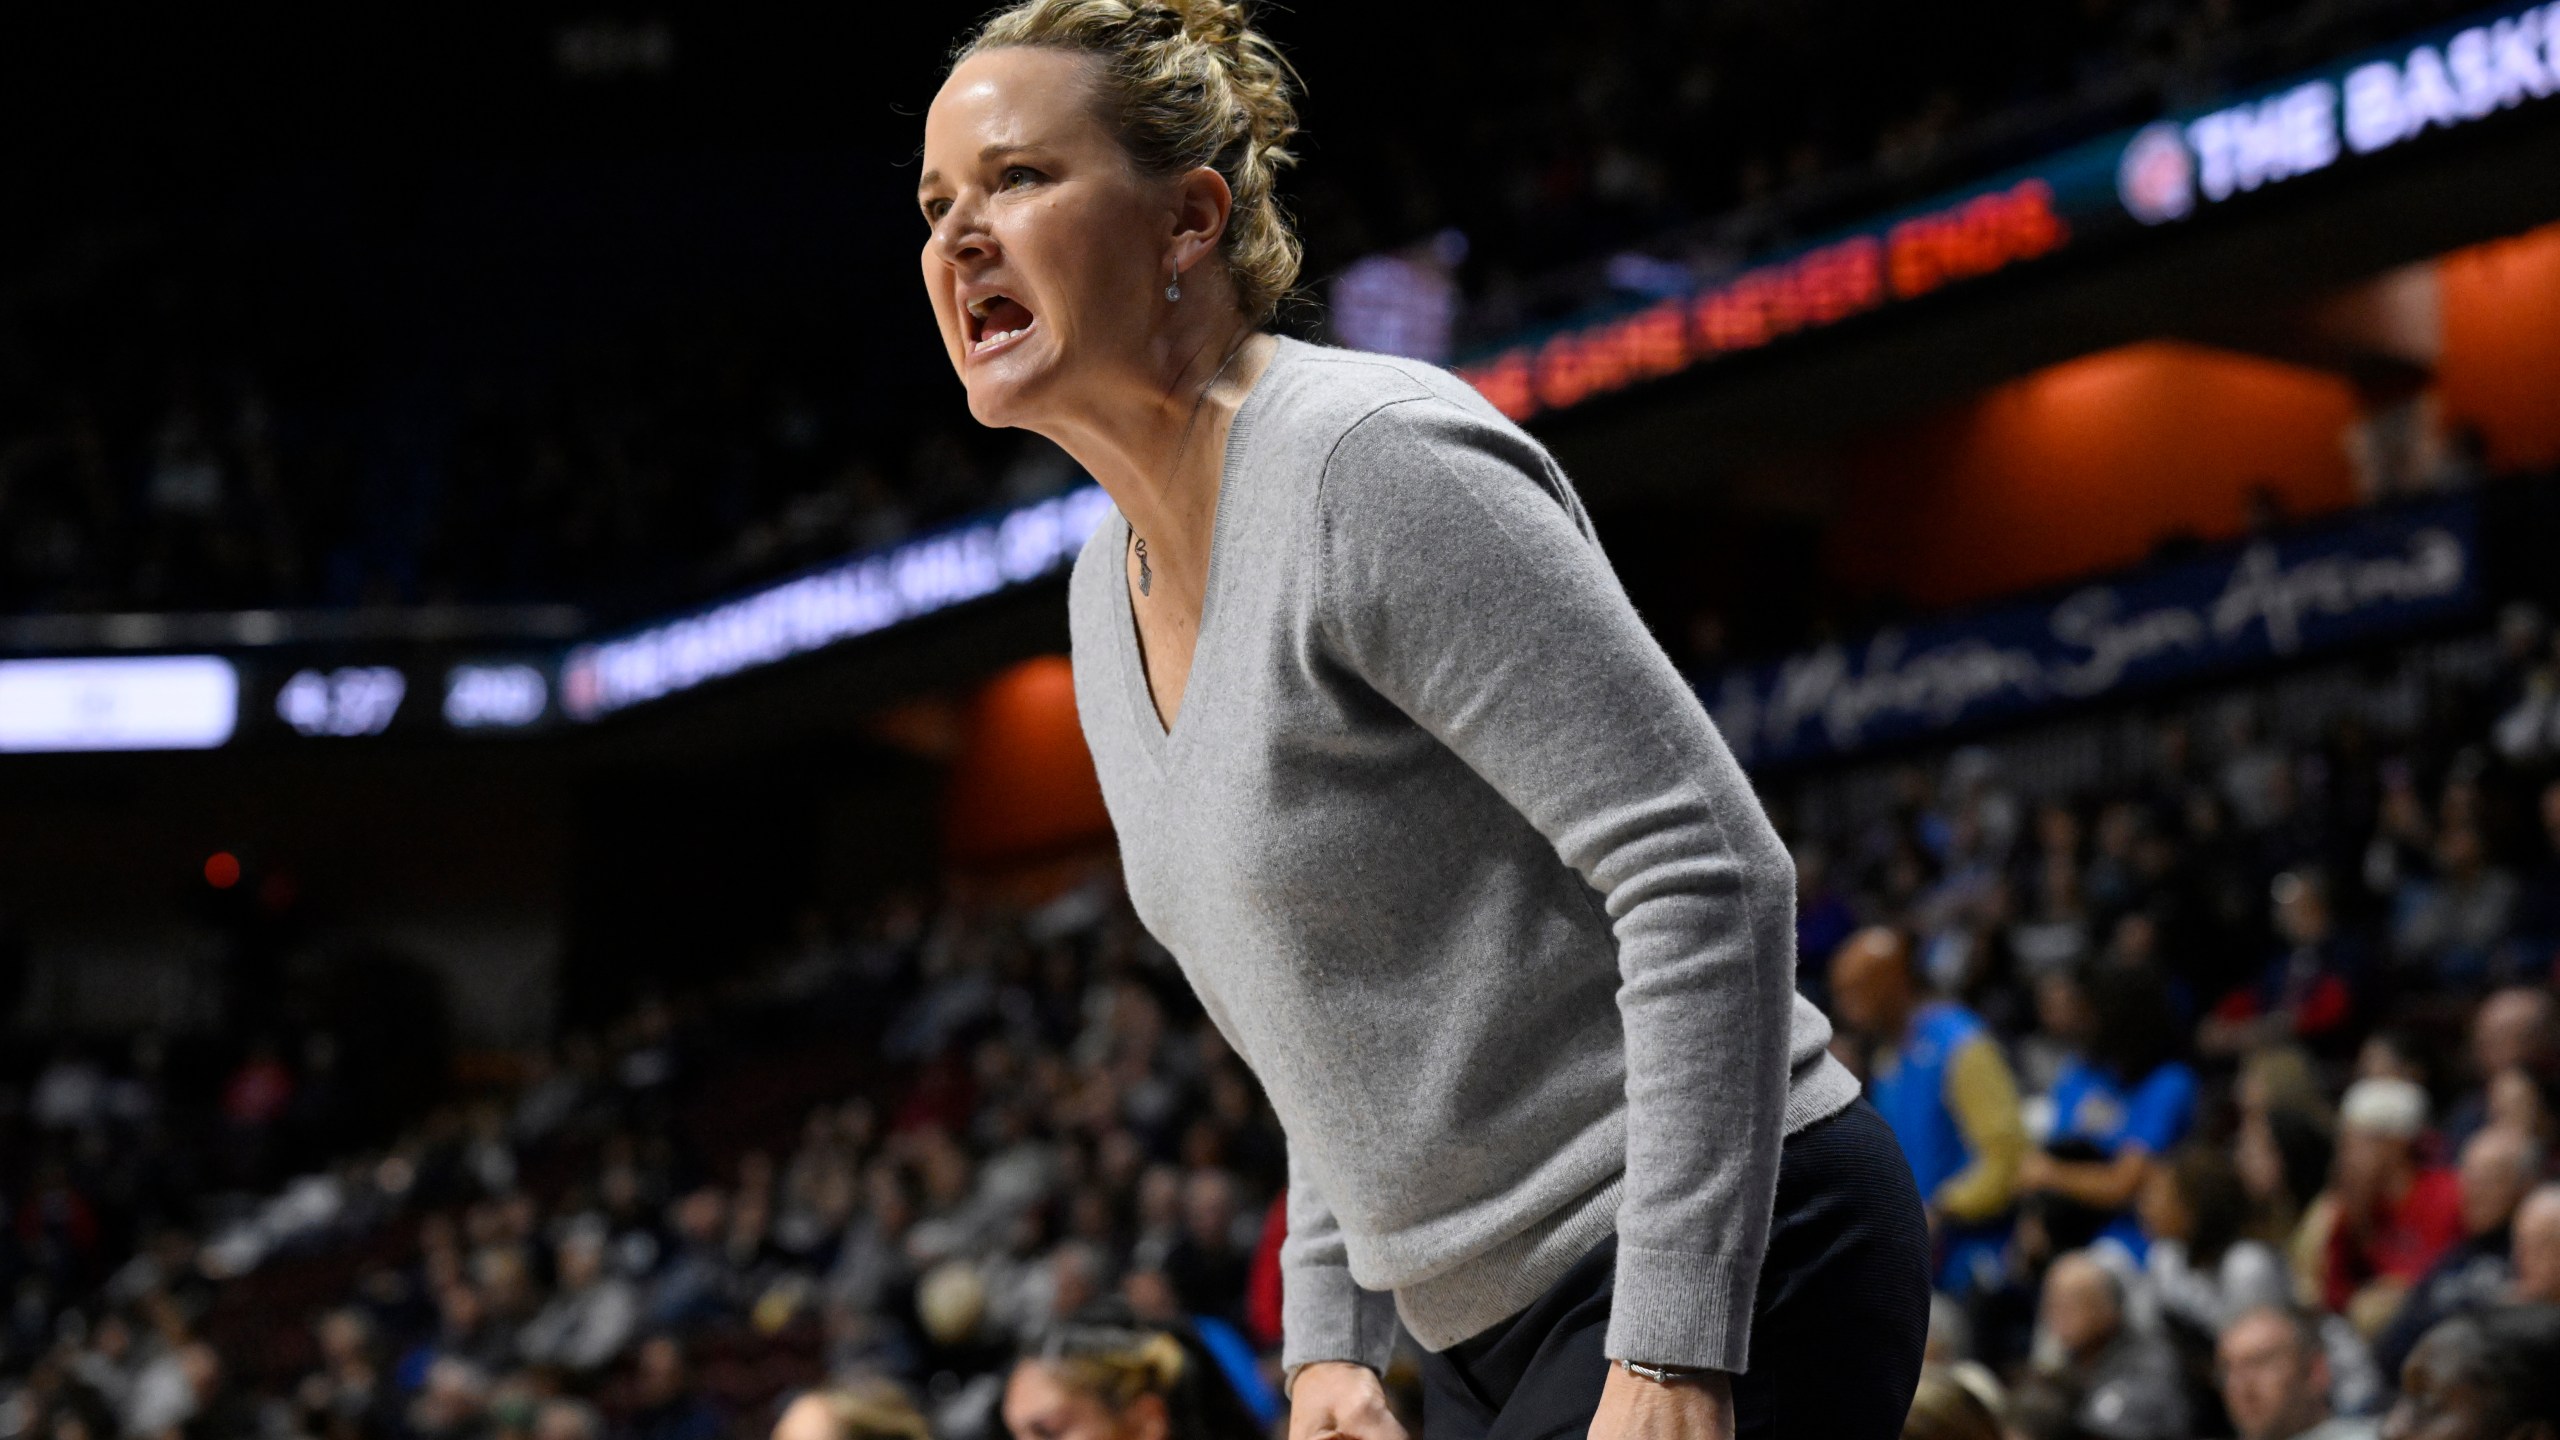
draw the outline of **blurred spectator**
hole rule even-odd
[[[2089,1433],[2078,1424],[2079,1395],[2066,1380],[2051,1374],[2032,1374],[2020,1382],[2009,1394],[2004,1421],[2003,1440],[2084,1440]]]
[[[1182,1327],[1149,1325],[1120,1306],[1108,1304],[1051,1329],[1023,1351],[1004,1385],[1002,1421],[1014,1440],[1136,1433],[1171,1440],[1262,1440],[1262,1430],[1199,1342]]]
[[[2449,1319],[2424,1335],[2404,1368],[2399,1401],[2385,1421],[2384,1433],[2398,1440],[2542,1440],[2560,1429],[2560,1350],[2560,1305],[2525,1305]]]
[[[1980,1019],[1952,1001],[1922,1002],[1909,945],[1898,931],[1877,926],[1857,933],[1833,956],[1830,987],[1838,1023],[1867,1050],[1868,1095],[1892,1127],[1924,1197],[1940,1254],[1939,1287],[1960,1293],[1996,1287],[2017,1171],[2027,1147],[2016,1084],[2003,1054]]]
[[[2445,1117],[2444,1132],[2448,1144],[2459,1147],[2490,1120],[2490,1090],[2500,1077],[2515,1073],[2530,1081],[2546,1081],[2560,1071],[2560,1005],[2546,986],[2520,984],[2495,991],[2482,1002],[2471,1023],[2469,1058],[2476,1085],[2459,1099]]]
[[[2414,1284],[2386,1328],[2374,1341],[2374,1357],[2386,1374],[2396,1374],[2420,1336],[2451,1315],[2496,1301],[2507,1293],[2513,1281],[2514,1224],[2518,1209],[2542,1173],[2543,1151],[2538,1142],[2508,1130],[2490,1129],[2478,1132],[2462,1150],[2457,1174],[2463,1235]]]
[[[590,1404],[571,1398],[555,1398],[541,1401],[535,1407],[530,1440],[604,1440],[604,1428],[601,1418]]]
[[[421,1440],[473,1440],[487,1427],[491,1385],[487,1374],[468,1361],[447,1357],[436,1360],[429,1368],[423,1385],[406,1412],[406,1430]]]
[[[933,1440],[924,1418],[900,1390],[884,1381],[873,1380],[805,1392],[786,1405],[773,1430],[771,1440]]]
[[[2326,1245],[2321,1294],[2325,1306],[2347,1316],[2366,1334],[2377,1333],[2408,1290],[2461,1235],[2462,1211],[2459,1182],[2451,1171],[2423,1164],[2417,1147],[2428,1112],[2425,1094],[2416,1084],[2401,1078],[2366,1078],[2351,1086],[2340,1109],[2340,1136],[2333,1187],[2338,1204]]]
[[[658,1334],[645,1338],[638,1347],[631,1387],[632,1405],[627,1419],[617,1428],[624,1440],[717,1440],[723,1425],[706,1398],[694,1387],[679,1340],[670,1335]]]
[[[2478,988],[2493,977],[2499,949],[2514,919],[2519,890],[2512,873],[2490,862],[2483,839],[2474,826],[2448,824],[2436,842],[2434,875],[2405,881],[2395,901],[2400,917],[2394,941],[2403,964],[2425,968],[2432,984],[2454,989]]]
[[[2294,1309],[2292,1275],[2276,1246],[2244,1235],[2250,1201],[2237,1171],[2219,1147],[2192,1141],[2146,1179],[2137,1211],[2148,1245],[2143,1274],[2170,1338],[2201,1367],[2212,1357],[2217,1338],[2236,1316],[2255,1309]],[[2341,1414],[2361,1414],[2372,1408],[2383,1393],[2381,1378],[2362,1338],[2338,1316],[2321,1313],[2302,1319],[2312,1341],[2322,1348],[2329,1387],[2324,1403]]]
[[[2074,1251],[2057,1258],[2046,1273],[2039,1322],[2058,1369],[2078,1395],[2076,1422],[2089,1434],[2111,1440],[2183,1440],[2188,1434],[2188,1411],[2176,1360],[2164,1342],[2143,1334],[2127,1322],[2124,1289],[2115,1274],[2087,1252]]]
[[[1993,1406],[1943,1367],[1931,1366],[1922,1372],[1902,1434],[1904,1440],[2003,1440],[2003,1429]]]
[[[738,1300],[737,1280],[726,1244],[728,1197],[718,1187],[705,1184],[680,1197],[671,1208],[671,1248],[655,1274],[646,1303],[647,1318],[652,1325],[678,1327],[708,1322],[733,1312]]]
[[[1181,1235],[1165,1256],[1164,1271],[1187,1312],[1242,1323],[1241,1304],[1251,1253],[1251,1242],[1238,1237],[1239,1214],[1232,1180],[1222,1171],[1205,1169],[1194,1172],[1183,1180]]]
[[[2275,924],[2286,945],[2252,986],[2234,990],[2222,999],[2199,1027],[2198,1049],[2208,1056],[2236,1056],[2273,1044],[2297,1042],[2317,1052],[2336,1054],[2353,1018],[2353,996],[2364,965],[2334,925],[2327,879],[2315,869],[2297,869],[2278,874],[2272,887]]]
[[[2191,1143],[2175,1153],[2169,1163],[2152,1167],[2140,1192],[2137,1215],[2147,1241],[2144,1272],[2165,1315],[2207,1337],[2215,1335],[2243,1311],[2287,1304],[2291,1289],[2283,1259],[2272,1245],[2246,1238],[2247,1196],[2236,1169],[2215,1146]]]
[[[2019,1176],[2020,1189],[2043,1196],[2042,1225],[2056,1248],[2075,1248],[2103,1232],[2140,1257],[2141,1239],[2127,1212],[2153,1164],[2183,1140],[2194,1121],[2199,1096],[2195,1071],[2177,1058],[2177,1034],[2166,991],[2155,972],[2100,962],[2048,983],[2062,999],[2048,1021],[2073,1045],[2052,1092],[2053,1130],[2043,1149],[2026,1155]]]
[[[489,1313],[478,1288],[457,1275],[432,1285],[437,1317],[436,1331],[400,1363],[397,1379],[402,1388],[413,1389],[421,1384],[428,1367],[441,1357],[463,1359],[486,1370],[500,1369],[516,1357],[515,1337]]]
[[[607,1270],[607,1237],[601,1220],[583,1217],[565,1232],[555,1250],[556,1292],[525,1326],[518,1343],[526,1361],[582,1373],[598,1371],[618,1357],[640,1325],[641,1301],[632,1283]]]
[[[2237,1314],[2221,1333],[2217,1347],[2217,1365],[2223,1402],[2238,1440],[2371,1440],[2379,1431],[2373,1420],[2332,1415],[2330,1401],[2332,1379],[2326,1354],[2313,1326],[2303,1316],[2281,1304],[2256,1305]]]

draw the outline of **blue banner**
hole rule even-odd
[[[1700,694],[1742,763],[1763,766],[1849,755],[1868,748],[2402,633],[2477,609],[2481,602],[2476,505],[2460,498],[2361,513],[2345,522],[2225,548],[2213,557],[2120,575],[2081,586],[2057,601],[2007,606],[1879,632],[1859,643],[1827,645],[1771,664],[1733,668],[1699,683]]]

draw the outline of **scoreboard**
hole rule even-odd
[[[445,650],[426,659],[413,649],[333,643],[224,650],[216,653],[0,658],[0,754],[205,749],[265,741],[339,743],[381,738],[521,735],[598,722],[628,709],[1053,576],[1067,567],[1111,507],[1099,488],[1087,480],[1061,493],[981,515],[874,552],[832,562],[705,607],[561,648]]]
[[[103,657],[0,659],[0,754],[209,749],[265,739],[345,741],[383,737],[527,733],[554,723],[557,659],[543,655],[491,655],[440,663],[390,655],[313,661],[257,654],[180,654]]]

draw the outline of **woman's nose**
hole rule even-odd
[[[935,243],[946,262],[955,263],[972,258],[981,258],[992,251],[992,242],[983,225],[983,211],[974,205],[956,203],[942,218],[935,230]]]

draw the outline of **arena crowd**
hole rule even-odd
[[[645,997],[610,1027],[570,1035],[511,1081],[453,1093],[388,1146],[330,1151],[328,1045],[243,1044],[215,1108],[184,1124],[147,1042],[112,1060],[68,1048],[21,1076],[4,1113],[0,1437],[702,1437],[760,1432],[785,1397],[830,1377],[902,1386],[944,1440],[991,1436],[1007,1358],[1056,1322],[1111,1296],[1141,1321],[1185,1325],[1255,1415],[1272,1418],[1282,1140],[1255,1087],[1102,875],[1037,908],[953,893],[806,921],[799,940],[715,993]],[[2099,787],[2059,792],[1976,746],[1900,767],[1855,824],[1780,785],[1772,806],[1799,849],[1799,981],[1822,1000],[1929,1195],[1941,1269],[1928,1405],[1994,1416],[2016,1436],[2349,1436],[2366,1433],[2406,1387],[2548,1351],[2560,1288],[2560,1029],[2552,973],[2560,954],[2560,654],[2536,615],[2518,610],[2461,665],[2378,657],[2310,744],[2278,734],[2265,690],[2207,695],[2157,715],[2149,753]],[[192,1204],[196,1180],[292,1174],[253,1203]]]

